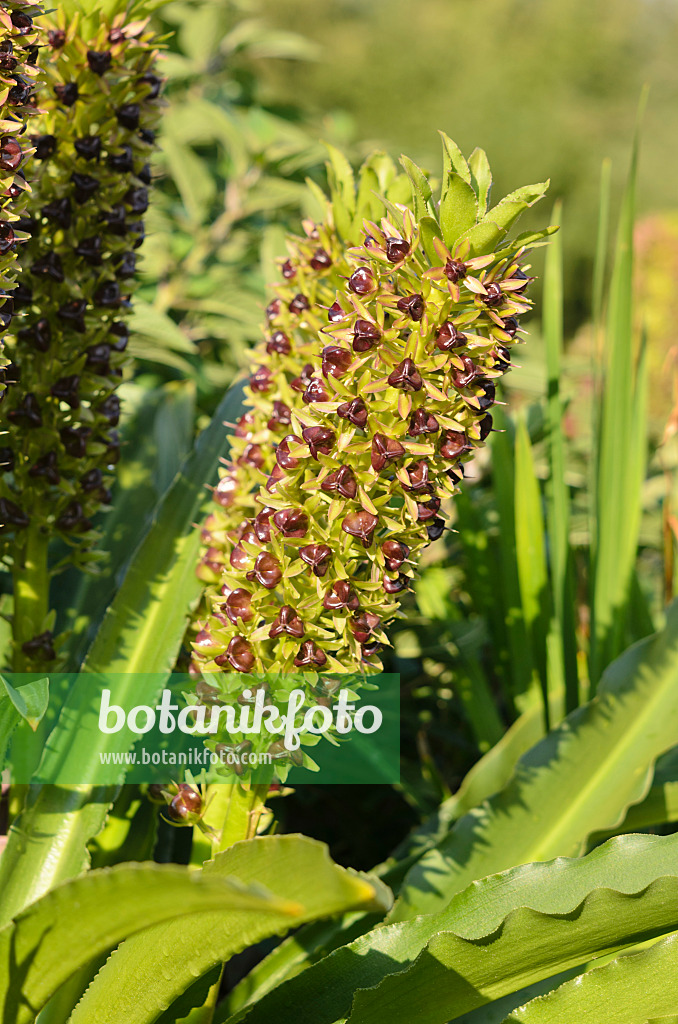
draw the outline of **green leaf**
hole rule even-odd
[[[484,880],[465,892],[477,924],[472,928],[466,921],[459,928],[460,906],[456,899],[454,931],[436,933],[412,966],[365,992],[357,992],[350,1024],[372,1024],[385,1019],[392,1024],[409,1024],[416,1011],[418,1024],[440,1024],[474,1008],[547,977],[597,957],[672,931],[675,920],[666,904],[678,890],[678,877],[669,870],[678,842],[673,836],[668,844],[647,844],[648,837],[630,837],[607,844],[601,862],[594,853],[583,861],[556,861],[547,866],[524,868],[509,881],[506,875]],[[430,993],[424,1008],[415,1009],[424,991]],[[607,1020],[605,1013],[595,1019]]]
[[[169,173],[176,186],[187,214],[194,225],[203,225],[216,194],[216,183],[205,162],[190,148],[169,132],[166,126],[163,138],[162,153]]]
[[[603,1021],[607,1024],[670,1024],[678,1018],[678,936],[673,936],[640,953],[621,957],[609,964],[590,971],[558,988],[555,992],[537,999],[515,1011],[506,1019],[505,1024],[582,1024],[586,1021]],[[657,1018],[656,1014],[671,1015]]]
[[[108,606],[113,599],[139,538],[148,528],[159,500],[172,482],[193,445],[195,414],[195,388],[191,381],[175,381],[151,391],[139,388],[125,394],[126,405],[135,404],[137,408],[122,429],[122,457],[117,469],[118,483],[115,504],[102,523],[102,547],[107,553],[106,571],[97,575],[80,575],[71,594],[60,586],[70,634],[63,650],[68,668],[74,668],[81,663]]]
[[[167,314],[138,298],[129,319],[130,330],[135,334],[149,339],[173,351],[196,355],[196,346]]]
[[[206,879],[223,876],[248,884],[264,885],[282,901],[299,905],[293,919],[286,916],[264,918],[257,912],[230,919],[219,913],[150,929],[122,946],[98,975],[72,1016],[72,1024],[81,1024],[94,1020],[99,1024],[149,1024],[198,977],[239,950],[303,922],[356,909],[386,909],[390,902],[390,892],[376,880],[357,875],[332,863],[325,845],[301,836],[272,836],[238,843],[205,865],[201,873]]]
[[[515,461],[515,535],[516,557],[524,623],[531,648],[534,664],[538,673],[545,699],[547,694],[547,638],[550,622],[550,597],[541,495],[538,479],[536,475],[529,435],[524,418],[520,418],[516,434]]]
[[[463,235],[459,242],[466,241],[469,243],[471,256],[476,256],[485,254],[493,251],[505,234],[505,230],[500,227],[497,223],[484,219],[474,226]]]
[[[452,173],[461,177],[467,184],[471,185],[471,172],[469,166],[459,148],[453,140],[443,132],[439,131],[441,138],[443,149],[443,182]]]
[[[564,406],[560,393],[561,363],[563,344],[563,308],[562,241],[558,233],[547,249],[544,274],[543,315],[543,332],[546,350],[548,443],[550,474],[547,489],[547,513],[554,612],[554,618],[549,638],[549,646],[555,651],[559,678],[551,680],[556,687],[564,684],[566,693],[566,711],[571,711],[579,705],[579,693],[577,663],[577,646],[574,621],[575,609],[573,554],[569,538],[570,524],[569,492],[565,479],[566,465],[565,434],[563,428]],[[560,205],[554,211],[553,223],[560,224]]]
[[[474,191],[470,184],[457,174],[451,172],[444,183],[439,215],[445,243],[448,247],[452,247],[460,236],[475,224],[478,212],[478,202]]]
[[[372,161],[366,161],[360,169],[356,208],[353,229],[353,235],[357,240],[360,236],[360,231],[363,219],[376,220],[382,215],[382,204],[378,197],[380,186],[379,177]]]
[[[411,183],[414,210],[416,219],[420,220],[433,212],[431,206],[432,189],[427,177],[421,169],[407,156],[403,155],[400,161]]]
[[[644,475],[646,425],[643,374],[634,372],[633,331],[633,244],[638,147],[636,137],[619,223],[609,298],[605,347],[604,382],[595,456],[597,475],[595,486],[595,513],[591,520],[592,629],[589,671],[594,687],[605,666],[623,647],[641,517],[641,486]],[[625,515],[617,514],[622,507]]]
[[[125,938],[152,925],[188,915],[232,915],[234,923],[249,914],[265,919],[294,921],[301,909],[297,903],[213,874],[198,876],[178,867],[151,865],[123,865],[113,869],[94,872],[57,888],[27,909],[0,933],[0,1007],[4,1007],[3,1021],[24,1024],[34,1020],[35,1014],[70,976],[97,956],[112,948]]]
[[[506,196],[494,207],[487,213],[487,220],[498,225],[504,234],[508,231],[524,211],[543,198],[551,182],[547,181],[522,187]]]
[[[515,473],[514,424],[499,407],[495,418],[496,430],[491,435],[490,442],[493,485],[499,519],[498,530],[500,605],[506,631],[510,678],[510,698],[521,711],[535,705],[535,698],[540,698],[533,671],[533,661],[527,638],[525,623],[522,610],[515,538]]]
[[[489,1001],[596,956],[666,932],[673,927],[672,893],[678,893],[678,869],[671,870],[678,847],[678,837],[631,836],[612,840],[584,858],[523,866],[477,881],[456,896],[444,910],[403,923],[383,925],[330,954],[231,1019],[256,1024],[275,1020],[280,1024],[331,1024],[347,1016],[352,1024],[376,1024],[387,1020],[392,1024],[441,1024]]]
[[[442,240],[442,230],[436,219],[430,216],[424,216],[419,221],[419,227],[422,245],[425,253],[432,265],[436,266],[440,265],[440,258],[437,253],[433,244],[435,238]]]
[[[589,833],[613,827],[622,820],[628,806],[643,799],[649,788],[654,760],[673,745],[678,734],[678,689],[674,683],[678,672],[678,602],[669,608],[665,630],[634,645],[606,670],[597,698],[577,710],[521,759],[511,783],[485,805],[460,819],[446,838],[410,871],[392,916],[396,921],[416,914],[435,912],[475,879],[521,863],[580,853]]]
[[[354,174],[350,164],[342,152],[333,146],[326,143],[330,159],[327,169],[334,216],[334,223],[341,238],[345,240],[349,239],[356,205]]]
[[[6,699],[10,702],[20,719],[26,721],[32,730],[36,730],[48,707],[49,695],[49,681],[48,677],[36,681],[26,682],[16,688],[12,686],[6,678],[0,675],[0,708]]]
[[[484,215],[487,209],[492,185],[492,176],[487,156],[484,150],[477,148],[471,153],[469,160],[469,165],[472,175],[472,182],[475,186],[476,193],[478,197],[478,204],[481,215]]]
[[[201,533],[192,525],[201,518],[210,497],[205,485],[216,478],[220,458],[226,454],[228,441],[222,422],[236,419],[241,405],[242,387],[237,385],[225,395],[213,419],[159,505],[155,517],[133,557],[123,581],[89,651],[85,664],[53,730],[42,764],[47,779],[62,770],[72,777],[87,777],[87,762],[98,764],[107,742],[103,734],[100,749],[94,749],[78,728],[79,716],[90,714],[86,672],[126,673],[134,703],[154,703],[155,693],[144,693],[139,687],[139,673],[171,673],[185,632],[188,615],[200,596],[201,586],[195,575]],[[4,922],[59,881],[80,873],[88,864],[87,844],[100,830],[117,791],[86,786],[58,787],[33,785],[27,805],[10,832],[9,840],[0,862],[0,922]]]

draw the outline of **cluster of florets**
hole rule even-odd
[[[16,336],[9,339],[10,366],[6,368],[7,393],[2,412],[9,433],[1,439],[0,519],[16,548],[30,523],[45,534],[58,534],[72,546],[74,563],[85,565],[96,537],[91,521],[94,513],[110,501],[111,469],[119,457],[120,400],[116,392],[127,360],[128,328],[125,322],[136,272],[151,179],[150,160],[160,108],[161,81],[153,71],[157,54],[146,22],[102,21],[98,34],[87,43],[76,34],[76,26],[55,26],[47,32],[47,82],[41,96],[40,134],[32,134],[35,182],[30,213],[16,222],[27,240],[22,253],[22,277],[13,294]]]
[[[268,671],[306,674],[314,686],[321,671],[370,673],[381,669],[378,652],[404,592],[411,585],[419,555],[445,528],[445,505],[463,477],[465,464],[491,432],[496,381],[509,369],[520,317],[530,306],[523,293],[530,279],[520,265],[521,247],[473,257],[464,243],[450,251],[439,238],[434,241],[436,260],[429,260],[421,246],[419,226],[408,206],[392,206],[380,223],[365,221],[362,245],[343,247],[331,225],[305,224],[306,236],[292,241],[276,296],[267,308],[266,335],[255,351],[246,394],[247,410],[235,426],[229,462],[214,493],[215,507],[203,527],[204,551],[198,574],[207,582],[207,605],[192,647],[195,671],[241,673]]]
[[[37,66],[40,38],[35,19],[42,14],[42,6],[29,0],[16,0],[0,4],[0,336],[10,328],[13,310],[12,291],[15,280],[16,245],[24,238],[19,219],[29,192],[23,166],[33,149],[25,135],[28,119],[36,113],[35,86],[39,72]],[[3,357],[0,372],[0,400],[6,383],[12,381],[12,373],[7,374]]]

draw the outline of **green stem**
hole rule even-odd
[[[43,624],[48,612],[49,583],[48,554],[49,536],[39,527],[29,527],[26,534],[25,543],[13,571],[14,593],[13,632],[14,644],[14,654],[13,665],[15,672],[29,672],[33,667],[31,659],[22,649],[23,645],[41,632]]]
[[[192,865],[195,869],[205,861],[240,841],[255,838],[269,789],[269,783],[256,785],[235,783],[208,785],[206,797],[207,806],[201,824],[212,829],[211,834],[196,827],[191,860]],[[219,977],[210,988],[207,998],[201,1007],[194,1010],[189,1018],[189,1024],[212,1024],[218,1000],[223,972],[223,967]]]

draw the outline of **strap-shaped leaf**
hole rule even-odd
[[[357,875],[332,863],[325,845],[301,836],[273,836],[238,843],[206,864],[201,873],[206,879],[228,875],[246,885],[251,879],[264,886],[279,898],[300,905],[292,922],[286,917],[263,916],[256,913],[231,918],[217,912],[150,929],[121,946],[98,975],[72,1015],[72,1024],[126,1024],[133,1019],[136,1024],[150,1024],[198,977],[239,950],[303,922],[356,909],[386,909],[390,902],[390,891],[376,880]]]
[[[232,1017],[232,1024],[243,1019],[249,1024],[330,1024],[349,1015],[356,991],[353,1021],[447,1021],[489,1001],[600,954],[670,930],[676,913],[670,902],[678,892],[678,837],[627,836],[611,840],[584,858],[523,866],[474,882],[438,914],[382,926],[339,949]],[[429,1003],[436,1011],[427,1016]],[[673,863],[674,875],[666,875]]]
[[[552,993],[532,1001],[507,1017],[504,1024],[583,1024],[587,1021],[609,1024],[674,1024],[678,1019],[678,936],[673,936],[642,952],[622,957],[603,967],[595,969],[565,984]]]
[[[76,971],[132,934],[157,923],[191,915],[220,912],[236,920],[243,914],[256,914],[265,919],[294,921],[302,908],[296,903],[215,874],[202,877],[191,874],[184,868],[154,865],[124,865],[92,873],[58,887],[31,906],[0,932],[0,1018],[4,1024],[28,1024],[53,993]]]
[[[590,832],[609,830],[622,821],[628,807],[644,799],[651,782],[655,758],[674,745],[678,729],[678,603],[669,608],[665,630],[631,647],[607,669],[596,698],[575,712],[521,759],[510,785],[483,806],[462,817],[436,849],[427,853],[408,875],[392,918],[400,919],[441,909],[455,894],[476,879],[517,864],[579,853]]]

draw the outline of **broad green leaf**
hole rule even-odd
[[[141,693],[138,673],[171,673],[184,635],[188,616],[202,589],[194,574],[201,534],[192,524],[200,520],[210,495],[205,486],[216,478],[219,459],[228,451],[224,420],[236,420],[241,403],[241,386],[230,389],[174,482],[159,505],[155,517],[133,557],[123,581],[89,651],[84,668],[51,735],[43,763],[47,778],[56,765],[71,766],[70,777],[87,776],[87,761],[99,762],[99,754],[107,748],[104,734],[99,751],[79,741],[78,716],[88,713],[87,672],[127,673],[136,703],[154,703],[155,693]],[[27,806],[11,829],[9,841],[0,861],[0,922],[4,922],[53,885],[81,872],[88,865],[87,844],[100,830],[116,792],[87,786],[60,787],[32,786]]]
[[[445,181],[451,172],[461,177],[467,184],[471,185],[471,172],[468,164],[461,151],[454,141],[443,132],[439,131],[441,138],[443,149],[443,181]]]
[[[432,213],[431,204],[432,190],[428,179],[422,170],[409,158],[403,155],[400,161],[410,181],[411,185],[415,216],[418,221]]]
[[[596,956],[671,930],[676,913],[670,902],[678,892],[678,837],[632,836],[614,839],[582,859],[526,865],[474,882],[438,913],[379,927],[329,955],[230,1019],[255,1024],[276,1020],[280,1024],[331,1024],[347,1016],[353,1024],[375,1022],[441,1024],[485,1003]]]
[[[674,745],[678,729],[678,602],[668,610],[665,630],[632,646],[607,669],[596,698],[573,713],[521,759],[509,785],[487,803],[459,820],[439,846],[425,855],[409,873],[392,917],[397,920],[439,909],[475,879],[514,865],[579,853],[589,834],[616,826],[623,818],[629,806],[642,800],[650,787],[654,760]]]
[[[472,227],[462,237],[458,242],[467,241],[470,246],[471,257],[485,254],[493,251],[505,234],[505,230],[496,223],[486,218]]]
[[[482,217],[485,213],[487,209],[492,185],[492,176],[487,156],[484,150],[477,148],[471,154],[469,161],[469,165],[472,175],[472,181],[475,185],[478,201],[479,211]]]
[[[472,187],[459,175],[451,172],[443,185],[443,193],[440,205],[439,216],[445,243],[448,247],[453,247],[459,237],[476,223],[478,211],[478,202]]]
[[[1,1020],[15,1024],[28,1024],[53,993],[76,971],[132,934],[156,924],[191,915],[233,915],[233,920],[240,920],[244,915],[259,916],[264,920],[293,922],[302,909],[298,903],[214,874],[199,876],[182,868],[156,865],[122,865],[113,869],[94,872],[58,887],[31,906],[0,932],[0,1008],[4,1008]]]
[[[673,936],[640,953],[621,957],[609,964],[591,971],[565,984],[552,993],[532,1001],[506,1018],[505,1024],[599,1024],[670,1024],[678,1018],[678,936]]]
[[[121,946],[97,977],[72,1016],[72,1024],[82,1024],[94,1020],[99,1024],[151,1024],[194,980],[237,951],[254,944],[267,935],[278,933],[303,922],[356,909],[387,909],[391,894],[381,883],[355,874],[332,863],[326,846],[313,840],[296,836],[273,836],[238,843],[205,865],[201,873],[206,879],[227,876],[246,885],[252,882],[265,886],[282,901],[300,905],[292,921],[284,916],[263,918],[255,913],[230,919],[219,913],[150,929]]]

